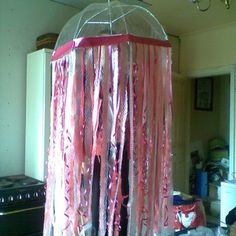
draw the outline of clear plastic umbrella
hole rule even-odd
[[[103,34],[107,34],[111,35],[116,34],[131,34],[144,37],[147,37],[164,40],[167,40],[167,36],[162,26],[150,11],[143,7],[136,5],[129,5],[115,1],[111,1],[113,2],[92,4],[77,14],[69,20],[63,28],[59,36],[56,46],[56,48],[69,41],[76,38],[80,37],[97,36]]]
[[[172,99],[171,88],[171,48],[163,28],[154,16],[143,7],[127,5],[115,1],[104,4],[92,4],[69,20],[60,34],[52,60],[52,81],[53,85],[51,109],[51,123],[48,168],[47,191],[45,213],[44,236],[99,235],[105,236],[120,235],[168,235],[172,230],[172,209],[170,201],[171,193],[171,164],[170,160],[171,150],[170,140],[171,110]]]

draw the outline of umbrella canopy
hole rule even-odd
[[[137,5],[129,5],[115,1],[111,1],[113,2],[92,4],[71,18],[66,24],[63,28],[61,32],[57,41],[56,48],[69,41],[81,37],[85,37],[96,36],[104,34],[114,35],[115,34],[130,34],[138,36],[145,37],[153,38],[163,40],[167,40],[167,36],[163,28],[159,22],[150,11],[147,10],[147,9]]]

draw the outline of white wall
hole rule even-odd
[[[235,64],[236,62],[236,22],[231,24],[220,27],[190,34],[182,35],[180,36],[181,40],[180,53],[180,72],[186,74],[193,71],[200,70],[208,68],[213,68],[225,65]]]
[[[0,0],[0,99],[0,176],[24,173],[24,145],[25,123],[25,100],[26,78],[26,55],[36,49],[35,43],[38,36],[49,32],[59,32],[67,20],[79,10],[65,6],[46,0],[10,0],[4,1]]]

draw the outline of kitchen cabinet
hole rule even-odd
[[[48,49],[42,49],[31,53],[27,55],[27,67],[26,90],[26,116],[25,139],[25,175],[44,181],[47,174],[46,170],[47,170],[46,166],[48,153],[49,133],[50,108],[51,86],[51,67],[50,63],[52,52],[52,50]]]

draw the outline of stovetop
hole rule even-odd
[[[23,175],[12,175],[14,176],[10,176],[0,177],[0,191],[4,189],[12,189],[26,187],[26,186],[39,185],[43,184],[43,182],[33,178]]]
[[[14,175],[10,176],[0,177],[0,207],[4,207],[15,204],[20,204],[24,203],[24,204],[37,201],[44,202],[45,200],[45,183],[39,180],[23,175]]]

